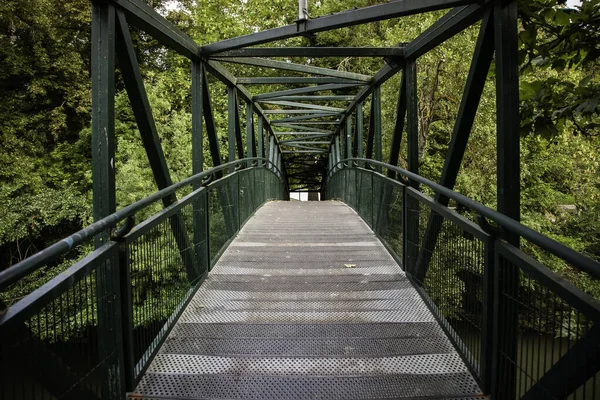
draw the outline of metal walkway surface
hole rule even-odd
[[[220,259],[190,303],[130,398],[155,399],[316,399],[478,398],[480,389],[465,365],[402,270],[370,229],[352,209],[339,202],[271,202],[262,207],[245,225]]]

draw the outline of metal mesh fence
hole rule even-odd
[[[553,274],[544,266],[511,245],[498,242],[496,249],[496,263],[498,272],[496,298],[498,305],[498,336],[499,376],[498,389],[501,398],[554,399],[597,399],[600,394],[600,378],[596,362],[600,353],[600,308],[597,301],[567,282],[553,279]]]
[[[119,399],[123,385],[119,373],[123,366],[121,360],[119,312],[119,295],[117,265],[117,246],[113,243],[98,249],[26,297],[9,309],[2,319],[0,349],[0,399]]]
[[[584,274],[585,279],[574,281],[573,276],[580,276],[576,265],[569,265],[557,256],[549,257],[550,249],[537,247],[526,241],[523,246],[526,250],[535,247],[537,253],[556,264],[560,262],[571,275],[562,276],[518,249],[500,239],[502,232],[486,223],[481,227],[466,217],[475,215],[469,210],[459,213],[435,201],[417,190],[368,169],[350,167],[334,173],[327,182],[327,198],[341,200],[352,206],[380,237],[397,260],[401,260],[404,269],[485,391],[500,399],[597,399],[600,395],[600,382],[597,361],[600,356],[600,303],[587,292],[585,286],[591,278]]]

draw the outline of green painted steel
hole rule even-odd
[[[473,213],[489,218],[503,229],[520,236],[580,268],[588,269],[600,277],[600,264],[522,225],[517,221],[488,208],[449,189],[403,169],[373,160],[346,159],[329,168],[325,198],[340,200],[353,207],[384,243],[393,256],[401,263],[410,280],[417,285],[418,292],[429,306],[445,332],[486,392],[504,399],[566,398],[575,393],[594,393],[599,372],[597,358],[600,353],[600,338],[597,325],[600,320],[600,306],[595,299],[501,238],[484,218],[477,218],[477,223],[465,217]],[[417,261],[408,255],[423,252],[425,237],[423,233],[430,221],[412,216],[434,215],[439,235],[435,248],[428,250],[432,253],[429,267],[421,277]],[[465,209],[460,214],[406,184],[405,179],[418,182],[433,191],[436,197],[442,195],[453,199]],[[417,221],[418,235],[408,236],[406,226],[411,219]],[[531,333],[542,339],[551,351],[540,351],[541,341],[530,341]],[[393,170],[394,179],[374,170],[375,166]],[[518,344],[518,353],[508,352],[513,344]],[[530,362],[535,358],[547,367],[540,369],[538,364]],[[527,290],[517,289],[525,281]],[[559,355],[555,352],[556,348],[563,348]],[[362,161],[366,167],[355,167]]]
[[[233,238],[261,205],[270,200],[288,200],[290,182],[296,190],[319,189],[325,198],[342,200],[355,209],[400,263],[487,395],[500,399],[566,398],[598,378],[600,307],[596,301],[519,250],[520,240],[527,241],[591,276],[600,279],[600,264],[519,224],[518,34],[516,1],[427,0],[419,2],[395,1],[302,21],[297,24],[201,46],[140,0],[110,0],[92,3],[92,92],[93,212],[95,223],[0,273],[0,289],[6,289],[28,275],[53,264],[75,247],[86,255],[60,275],[0,313],[0,332],[5,340],[0,343],[0,398],[36,398],[37,394],[58,398],[120,399],[136,385],[189,300]],[[416,64],[419,57],[483,18],[480,32],[439,185],[418,175],[419,153]],[[194,176],[172,185],[138,65],[128,22],[192,61],[192,169]],[[452,191],[494,53],[497,97],[498,213]],[[387,48],[242,48],[268,41],[456,6],[406,46]],[[114,88],[116,56],[159,192],[121,210],[115,211]],[[373,76],[261,58],[265,56],[386,56],[386,64]],[[403,74],[388,165],[382,162],[381,85],[401,70]],[[206,71],[228,86],[228,164],[222,164]],[[568,338],[569,349],[543,362],[543,371],[527,360],[536,354],[522,338],[533,333],[561,347],[563,338]],[[232,63],[319,76],[236,77],[217,59]],[[254,95],[243,84],[317,85]],[[407,127],[408,171],[397,168],[403,127]],[[203,172],[203,118],[214,167]],[[366,149],[363,132],[363,104],[372,95]],[[238,95],[246,106],[245,130],[241,128]],[[446,207],[451,198],[470,212],[459,213]],[[310,114],[271,121],[269,116],[278,114]],[[335,90],[352,88],[356,96],[336,95]],[[435,193],[432,199],[417,190],[423,184]],[[261,104],[294,108],[263,110]],[[332,95],[305,95],[332,89]],[[333,102],[325,106],[308,102]],[[331,106],[346,103],[345,109]],[[258,119],[255,139],[254,118]]]

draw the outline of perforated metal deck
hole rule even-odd
[[[349,207],[337,202],[270,202],[263,207],[248,222],[223,255],[189,305],[130,398],[141,399],[387,399],[412,398],[435,399],[482,398],[478,385],[401,269],[368,227]]]

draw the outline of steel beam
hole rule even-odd
[[[304,124],[279,123],[277,127],[292,129],[298,131],[305,131],[315,133],[334,133],[334,131],[330,130],[321,129],[312,127],[304,126],[306,124]],[[276,134],[291,134],[294,132],[276,132]]]
[[[234,90],[235,102],[235,129],[236,147],[237,151],[238,159],[242,159],[245,158],[244,153],[244,149],[239,112],[239,102],[238,97],[237,90]]]
[[[260,102],[258,103],[267,104],[285,106],[302,108],[309,109],[338,112],[343,112],[344,110],[343,108],[331,107],[311,104],[287,101],[267,100],[258,101]]]
[[[406,91],[407,101],[407,124],[408,170],[418,175],[419,165],[419,143],[418,120],[417,87],[416,60],[411,59],[405,62]],[[414,197],[409,195],[406,187],[404,199],[405,207],[405,213],[403,243],[403,263],[405,270],[411,274],[414,274],[418,257],[419,229],[419,202]],[[416,181],[410,179],[410,185],[417,191],[419,185]],[[419,280],[418,284],[424,283]]]
[[[482,1],[481,4],[474,4],[464,7],[459,7],[450,11],[437,21],[429,28],[407,45],[405,49],[405,58],[417,58],[434,48],[448,39],[461,32],[465,29],[474,24],[482,18],[490,1]]]
[[[337,113],[322,113],[320,114],[314,114],[310,115],[293,117],[285,118],[280,119],[271,121],[272,124],[275,125],[282,123],[311,120],[317,118],[335,117],[340,115]],[[302,122],[305,123],[309,123],[307,122]]]
[[[258,117],[257,132],[257,144],[258,150],[257,155],[260,159],[264,157],[264,134],[263,121],[263,117],[259,115]]]
[[[289,114],[289,115],[294,114],[306,114],[310,113],[315,114],[321,114],[330,115],[333,113],[330,111],[310,109],[278,109],[276,110],[264,110],[264,114],[266,115]],[[338,113],[345,111],[341,109]]]
[[[283,96],[278,98],[278,100],[285,101],[310,101],[317,102],[326,101],[328,102],[333,101],[337,101],[346,102],[351,101],[356,97],[352,95],[305,95],[303,96]]]
[[[517,15],[517,5],[514,1],[504,7],[497,5],[494,10],[496,60],[497,124],[497,156],[498,160],[497,177],[498,211],[517,221],[520,221],[520,150],[519,97]],[[517,248],[519,243],[518,237],[507,237],[506,239]]]
[[[254,48],[244,48],[218,53],[216,57],[305,57],[309,58],[326,57],[404,57],[403,47],[256,47]]]
[[[235,123],[236,125],[237,104],[234,86],[227,86],[228,98],[228,162],[235,161],[235,154],[236,132]],[[233,167],[229,167],[229,173],[233,172]]]
[[[450,11],[419,36],[412,41],[413,45],[410,44],[405,47],[405,58],[413,58],[419,55],[422,50],[434,47],[465,29],[482,17],[485,10],[483,6],[478,6],[462,7]],[[385,66],[381,68],[373,78],[368,86],[365,86],[356,96],[345,112],[344,119],[351,115],[357,105],[365,100],[371,93],[375,86],[381,85],[401,69],[403,64],[402,60],[397,61],[392,59]],[[470,3],[465,1],[463,4]]]
[[[299,72],[310,74],[334,77],[335,78],[342,78],[357,81],[367,82],[371,80],[370,76],[331,69],[306,65],[266,59],[256,58],[230,58],[221,60],[226,62],[257,66],[261,67],[284,70]],[[215,60],[209,60],[209,64]]]
[[[202,121],[203,117],[203,72],[204,68],[201,62],[192,61],[192,66],[191,74],[192,82],[192,174],[195,175],[203,171],[203,125]]]
[[[345,132],[346,136],[346,143],[345,158],[351,158],[352,156],[352,120],[349,116],[346,120],[346,128]]]
[[[228,86],[232,86],[236,88],[238,93],[244,101],[252,102],[255,113],[263,117],[264,127],[266,127],[267,131],[273,131],[268,119],[265,116],[264,112],[260,105],[252,100],[252,96],[248,90],[242,85],[237,83],[237,79],[222,65],[218,62],[210,59],[205,65],[207,70]],[[276,142],[277,144],[277,139],[275,137]]]
[[[355,139],[354,143],[355,151],[354,151],[356,158],[363,158],[363,123],[364,125],[363,116],[363,104],[359,103],[356,108],[355,131]]]
[[[322,121],[314,122],[310,121],[308,122],[303,122],[300,124],[305,125],[338,125],[341,123],[338,121]],[[288,125],[293,128],[297,129],[301,129],[300,126],[293,126],[296,124],[292,123],[286,123],[288,122],[283,123],[279,122],[274,122],[273,120],[272,125],[277,126],[284,126]]]
[[[254,124],[253,107],[251,102],[246,102],[246,133],[247,149],[246,153],[248,158],[253,158],[255,154],[254,150],[255,146],[254,141]],[[248,165],[250,168],[252,164],[251,160]]]
[[[374,131],[375,129],[374,126],[374,107],[375,103],[372,95],[369,116],[369,125],[367,134],[366,153],[365,157],[368,159],[372,159],[373,157]]]
[[[205,71],[203,69],[202,74],[203,83],[202,88],[204,118],[207,130],[207,135],[213,166],[214,167],[221,165],[221,160],[220,149],[218,141],[218,135],[215,122],[210,95],[207,76]],[[216,175],[218,179],[222,176],[222,172],[218,171]]]
[[[240,84],[256,85],[261,84],[266,84],[270,85],[277,84],[286,84],[290,85],[297,84],[305,85],[310,84],[320,84],[345,83],[360,82],[360,81],[343,78],[325,77],[292,77],[282,76],[280,77],[238,77],[236,81]]]
[[[93,194],[93,212],[94,220],[97,221],[115,212],[116,208],[115,165],[114,95],[115,51],[116,16],[114,7],[110,4],[92,3],[92,39],[91,43],[92,55],[92,174]],[[96,237],[96,248],[101,246],[108,237]]]
[[[405,68],[407,104],[407,128],[408,150],[408,155],[407,159],[408,163],[408,170],[418,175],[419,165],[419,143],[418,120],[417,80],[416,61],[414,60],[407,60],[405,64]],[[418,183],[412,181],[411,186],[418,190]]]
[[[311,93],[323,91],[330,91],[341,89],[353,88],[359,86],[363,84],[351,83],[349,84],[328,84],[312,86],[300,88],[291,89],[257,95],[252,98],[256,101],[277,98],[282,96],[297,95],[307,93]]]
[[[301,23],[268,30],[210,44],[202,47],[200,53],[204,56],[235,49],[281,40],[292,37],[299,36],[371,22],[426,12],[468,4],[474,2],[465,0],[432,0],[404,1],[395,1],[347,11],[305,21]]]
[[[494,53],[494,28],[492,15],[489,11],[483,19],[462,98],[449,147],[447,153],[441,177],[440,184],[450,189],[454,188],[456,180],[466,148],[493,57]],[[436,213],[430,213],[420,252],[417,262],[415,276],[417,280],[421,281],[425,278],[441,227],[442,217]],[[436,192],[435,201],[446,207],[449,202],[449,198]],[[483,351],[490,351],[491,342],[488,348]],[[490,361],[489,356],[485,361]],[[486,371],[489,372],[489,365]]]
[[[299,139],[311,139],[309,138],[300,138],[290,141],[282,141],[281,140],[280,145],[285,146],[306,145],[323,145],[330,144],[330,142],[328,141],[299,141]]]
[[[173,24],[167,20],[151,7],[140,0],[107,0],[115,4],[127,14],[127,18],[130,23],[147,33],[162,44],[176,51],[180,54],[193,60],[199,61],[199,57],[200,47],[188,36]]]
[[[495,61],[496,85],[497,162],[497,207],[499,212],[517,221],[520,221],[520,133],[519,102],[517,1],[505,5],[499,4],[494,5],[494,29],[496,56]],[[503,399],[514,398],[516,388],[517,368],[513,361],[517,356],[519,318],[516,303],[506,300],[503,295],[496,306],[504,310],[493,320],[496,327],[503,326],[503,337],[494,339],[494,358],[492,378],[492,391],[494,398]],[[520,282],[519,269],[515,268],[500,276],[497,284],[498,290],[503,292],[509,298],[518,298]],[[504,231],[501,236],[509,243],[518,248],[520,240],[518,235]],[[502,384],[498,384],[501,376]]]
[[[173,184],[158,134],[150,105],[138,65],[132,40],[124,12],[118,10],[117,45],[117,56],[126,89],[149,162],[157,186],[159,190],[165,189]],[[190,282],[194,281],[202,274],[193,248],[190,244],[182,214],[178,213],[168,219],[178,246]],[[162,199],[165,208],[177,201],[177,197],[173,194]],[[194,81],[197,85],[199,71],[196,71]],[[198,116],[194,128],[198,128]],[[199,96],[194,96],[197,102]],[[200,143],[202,138],[200,130]]]
[[[405,70],[403,70],[400,91],[399,89],[399,94],[396,115],[396,119],[392,139],[390,151],[389,164],[396,166],[398,165],[400,150],[405,122],[406,110],[407,106],[406,99],[406,79]],[[388,170],[388,177],[394,178],[396,174],[393,170]]]

